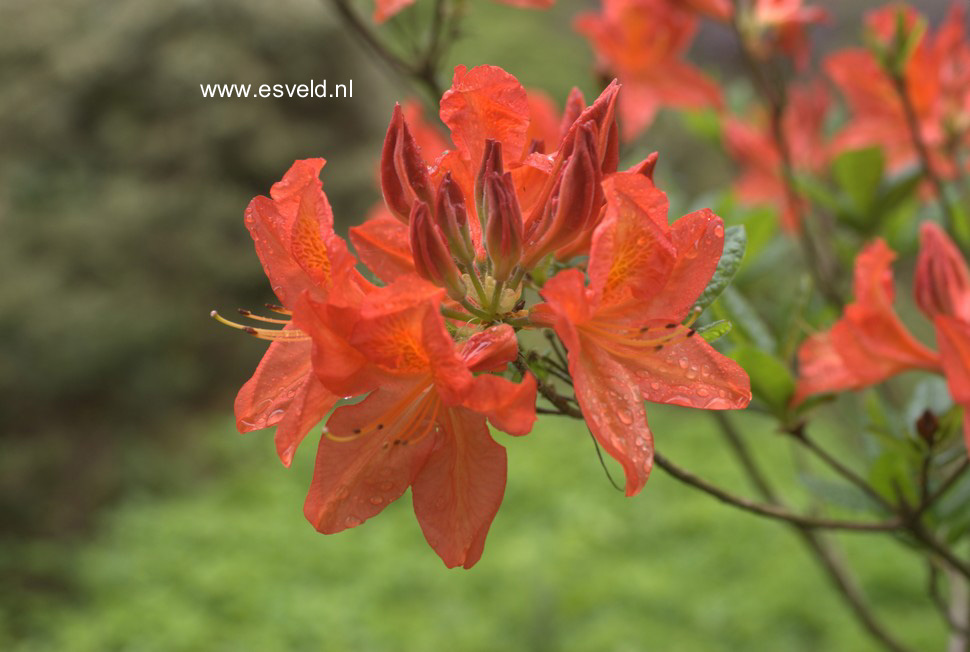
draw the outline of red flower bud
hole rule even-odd
[[[461,274],[438,228],[433,222],[429,206],[422,201],[415,201],[410,217],[410,246],[416,271],[420,276],[446,289],[450,297],[459,302],[466,295],[466,289],[461,279]]]
[[[488,176],[493,172],[500,175],[504,172],[503,168],[502,147],[501,142],[491,139],[487,139],[485,145],[483,158],[475,180],[476,207],[478,211],[479,220],[484,221],[485,219],[484,203],[485,191],[485,183]]]
[[[576,121],[580,115],[586,108],[585,99],[582,93],[577,87],[573,87],[569,94],[563,111],[563,115],[560,128],[561,134],[561,139],[565,139],[570,128]]]
[[[970,323],[970,275],[965,261],[956,246],[939,226],[931,222],[923,222],[920,231],[920,250],[916,267],[914,292],[917,304],[931,319],[939,315],[950,316]]]
[[[647,156],[644,160],[630,168],[628,171],[645,176],[652,182],[659,156],[658,152],[655,151]]]
[[[507,173],[504,176],[492,171],[485,179],[485,194],[484,201],[486,218],[485,231],[485,246],[492,264],[492,276],[497,281],[506,281],[518,263],[522,255],[523,222],[511,175]]]
[[[614,80],[601,94],[593,104],[583,110],[569,129],[564,137],[561,151],[564,158],[572,153],[571,148],[574,141],[574,132],[581,126],[591,121],[596,125],[596,150],[598,157],[600,170],[605,174],[611,174],[617,170],[619,155],[618,130],[615,118],[616,106],[620,85]]]
[[[389,211],[406,224],[416,200],[432,204],[432,186],[425,162],[405,120],[400,105],[395,105],[382,150],[380,168],[381,185],[384,199]]]
[[[468,225],[468,220],[464,194],[459,185],[453,181],[451,173],[447,172],[439,185],[436,197],[435,208],[436,223],[444,236],[451,251],[458,260],[467,265],[471,264],[475,258],[475,254]]]
[[[545,255],[568,244],[582,235],[593,225],[603,202],[603,195],[601,187],[602,176],[600,172],[596,155],[595,126],[590,120],[573,133],[574,143],[571,154],[565,164],[549,203],[547,213],[537,225],[537,231],[532,237],[523,265],[526,269],[533,267]]]

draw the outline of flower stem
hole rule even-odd
[[[924,175],[934,188],[941,211],[944,229],[952,235],[955,235],[954,229],[956,220],[955,212],[947,197],[945,186],[933,164],[931,154],[922,133],[916,111],[906,87],[906,80],[901,72],[890,72],[889,75],[903,110],[908,130],[919,159]]]

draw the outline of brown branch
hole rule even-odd
[[[873,501],[888,511],[892,512],[896,511],[896,506],[880,494],[863,478],[836,459],[832,455],[822,448],[807,435],[804,424],[800,424],[787,431],[793,438],[811,452],[820,460],[840,476],[858,488]]]
[[[955,223],[955,212],[947,198],[946,191],[943,181],[934,167],[928,145],[923,137],[916,111],[906,86],[906,82],[903,73],[891,71],[889,75],[903,110],[907,128],[921,164],[924,175],[934,188],[943,216],[945,230],[952,234]]]
[[[865,532],[882,532],[899,530],[904,524],[898,518],[880,522],[867,522],[810,517],[794,513],[778,505],[759,503],[745,499],[730,493],[706,481],[675,464],[655,450],[654,463],[676,479],[715,498],[720,501],[748,512],[769,518],[784,521],[799,527],[810,529],[823,529]]]
[[[879,622],[869,606],[866,598],[857,582],[836,551],[821,533],[800,525],[792,523],[796,531],[811,551],[839,593],[848,604],[859,621],[871,635],[889,649],[898,652],[904,652],[906,648],[893,637],[883,625]],[[753,484],[764,499],[773,504],[781,504],[781,501],[760,469],[744,443],[743,438],[727,415],[721,412],[713,412],[714,417]]]
[[[382,61],[395,73],[412,81],[423,87],[435,102],[442,96],[443,90],[437,80],[436,68],[437,60],[431,66],[431,46],[436,52],[439,48],[438,37],[433,34],[429,49],[420,65],[415,65],[405,60],[391,50],[374,32],[371,26],[357,13],[348,0],[329,0],[342,20],[359,39]]]
[[[734,11],[731,25],[735,34],[743,63],[769,114],[771,136],[778,152],[786,204],[793,213],[799,232],[798,243],[807,267],[817,287],[831,304],[840,308],[845,305],[845,300],[833,279],[840,277],[836,269],[830,269],[829,261],[823,261],[820,250],[810,229],[807,217],[802,209],[802,201],[797,190],[790,146],[784,130],[784,116],[787,99],[784,86],[773,83],[748,45],[740,23],[740,1],[734,0]]]

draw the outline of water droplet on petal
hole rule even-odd
[[[685,357],[681,357],[678,362],[679,366],[683,369],[687,369],[689,366],[689,362],[687,358]]]
[[[382,497],[378,496],[372,496],[369,500],[370,503],[376,506],[381,505],[384,501]]]
[[[361,524],[362,520],[355,516],[347,516],[345,519],[345,523],[347,527],[354,527]]]
[[[617,415],[620,421],[624,424],[629,425],[633,423],[633,417],[631,413],[628,409],[623,408],[618,411]]]
[[[719,224],[715,226],[714,232],[716,236],[720,238],[724,236],[724,229],[722,225]]]

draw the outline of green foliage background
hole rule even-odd
[[[642,496],[628,502],[608,487],[582,429],[552,421],[510,447],[510,488],[481,565],[469,573],[447,572],[422,541],[404,500],[365,528],[326,538],[314,534],[299,512],[312,460],[312,442],[289,472],[275,461],[268,432],[239,439],[228,418],[233,393],[259,359],[263,346],[209,321],[211,308],[226,312],[272,300],[241,218],[249,198],[267,191],[296,157],[325,156],[324,180],[341,230],[361,220],[377,197],[372,178],[391,103],[411,96],[337,26],[325,3],[314,0],[57,1],[0,3],[0,484],[0,650],[387,649],[866,649],[867,643],[788,532],[736,514],[655,476]],[[571,30],[570,17],[593,2],[562,0],[552,12],[526,12],[478,1],[450,63],[499,65],[561,102],[574,84],[595,96],[589,49]],[[625,152],[631,160],[659,148],[662,184],[683,209],[709,200],[702,192],[728,183],[731,166],[703,140],[703,118],[690,122],[665,114],[653,131]],[[849,550],[862,558],[877,605],[895,617],[913,644],[939,646],[935,617],[910,592],[922,582],[890,546],[856,539]],[[355,79],[353,100],[202,99],[200,83],[300,83],[312,78]],[[704,417],[661,409],[654,429],[688,465],[736,483],[711,449]],[[729,38],[714,29],[697,42],[702,62],[730,74]],[[850,16],[876,3],[837,3]],[[404,15],[397,28],[405,37],[416,28]]]

